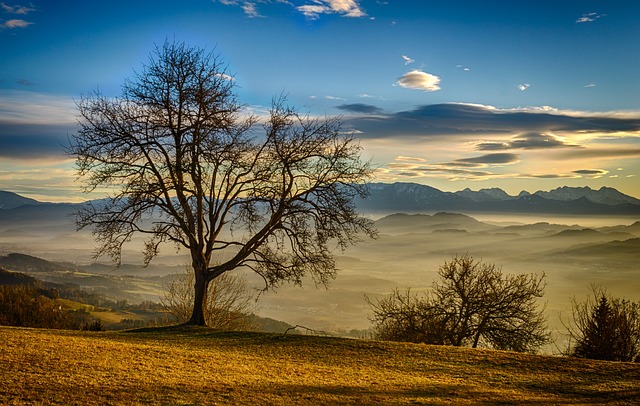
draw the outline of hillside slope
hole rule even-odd
[[[0,375],[4,379],[0,391],[0,403],[49,405],[184,404],[210,405],[215,404],[297,404],[343,405],[348,404],[602,404],[632,404],[640,398],[640,364],[603,362],[471,349],[306,336],[216,332],[208,329],[127,333],[98,333],[24,329],[0,327]]]

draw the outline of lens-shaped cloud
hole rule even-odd
[[[405,88],[432,92],[440,90],[440,78],[437,76],[417,69],[411,71],[400,77],[396,84]]]

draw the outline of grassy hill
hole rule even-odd
[[[0,373],[3,383],[0,387],[0,404],[131,405],[290,404],[443,404],[561,404],[565,405],[632,404],[640,400],[640,364],[605,362],[482,350],[307,336],[216,332],[208,329],[150,330],[143,332],[81,332],[0,327]]]

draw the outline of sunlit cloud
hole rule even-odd
[[[402,59],[404,60],[404,64],[407,65],[414,63],[415,61],[411,58],[405,55],[401,55]]]
[[[407,162],[414,162],[423,163],[427,161],[423,158],[416,157],[402,156],[397,156],[395,159],[395,161]]]
[[[594,12],[590,12],[592,13],[586,13],[576,20],[576,23],[588,23],[593,22],[599,19],[604,16]]]
[[[30,22],[20,19],[12,19],[4,22],[0,24],[0,28],[10,29],[21,28],[25,28],[34,23]]]
[[[11,6],[4,3],[0,3],[0,6],[4,12],[12,14],[25,15],[32,11],[35,11],[35,7],[34,9],[31,5],[29,6],[23,6],[19,5]]]
[[[573,171],[573,173],[578,175],[585,176],[591,178],[599,178],[609,173],[609,171],[602,169],[580,169],[582,170],[577,170]]]
[[[356,0],[312,0],[314,4],[306,4],[301,6],[297,6],[296,9],[303,14],[306,18],[314,20],[319,18],[323,14],[338,14],[347,17],[357,18],[366,16],[366,13],[362,9]]]
[[[233,76],[223,73],[216,73],[215,76],[219,77],[222,79],[229,81],[235,81],[235,79]]]
[[[526,91],[530,86],[530,84],[526,83],[522,84],[521,84],[517,86],[518,90],[522,91]]]
[[[261,17],[256,7],[255,3],[245,2],[242,6],[242,8],[246,15],[251,18]]]
[[[440,90],[440,79],[438,76],[418,70],[413,70],[400,77],[396,84],[404,88],[419,90],[430,92]]]
[[[305,4],[301,5],[297,5],[287,0],[256,0],[252,1],[236,0],[212,0],[225,5],[240,7],[248,18],[264,17],[258,9],[258,4],[262,5],[277,4],[275,3],[284,4],[293,7],[308,19],[313,20],[317,19],[324,14],[335,14],[347,17],[357,18],[368,16],[361,7],[358,0],[310,0]]]

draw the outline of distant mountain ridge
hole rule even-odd
[[[4,191],[0,191],[0,209],[11,209],[22,206],[27,205],[37,205],[42,204],[34,199],[24,197],[18,194],[11,192]]]
[[[474,191],[468,188],[455,192],[445,192],[430,186],[414,183],[396,182],[398,183],[368,183],[370,195],[367,199],[356,199],[357,208],[362,211],[393,212],[436,212],[440,211],[457,212],[490,212],[558,214],[640,215],[640,199],[624,194],[613,188],[605,187],[595,190],[588,187],[572,187],[564,186],[548,191],[537,191],[532,194],[524,190],[516,196],[509,195],[500,188],[487,188]],[[43,217],[48,219],[72,213],[77,205],[69,203],[43,203],[33,199],[26,198],[14,193],[0,191],[0,224],[3,219],[34,218]]]
[[[532,213],[549,214],[591,214],[614,215],[640,215],[640,200],[622,193],[613,188],[605,187],[595,190],[588,187],[559,187],[548,192],[538,191],[532,194],[523,190],[516,196],[511,196],[499,188],[481,189],[475,192],[468,188],[457,192],[444,192],[432,187],[413,183],[370,183],[369,187],[370,195],[367,199],[357,199],[358,209],[365,211],[400,212],[424,212],[439,211],[476,212]]]

